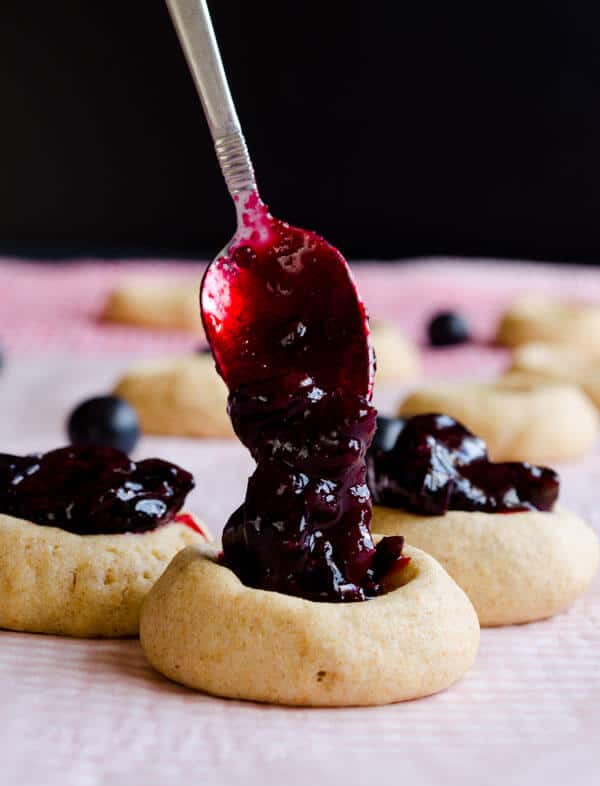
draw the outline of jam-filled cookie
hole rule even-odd
[[[277,592],[269,592],[245,586],[237,576],[219,561],[216,547],[200,546],[188,548],[175,558],[144,603],[140,635],[144,650],[152,665],[171,679],[202,691],[227,697],[282,704],[316,706],[374,705],[411,699],[437,692],[455,682],[471,667],[478,647],[479,631],[476,614],[464,594],[432,557],[412,547],[402,552],[410,561],[401,569],[390,574],[385,593],[367,602],[341,603],[315,602]]]
[[[133,367],[117,382],[114,393],[129,402],[137,412],[142,430],[146,434],[214,438],[234,436],[227,413],[227,388],[215,370],[211,353],[191,353],[186,356],[142,363]]]
[[[497,343],[507,346],[515,346],[532,342],[565,343],[600,352],[600,307],[589,303],[567,301],[563,299],[540,295],[526,297],[519,300],[505,313],[499,324],[497,332]]]
[[[590,400],[576,385],[558,381],[533,379],[529,376],[510,373],[492,381],[440,382],[417,388],[402,402],[398,413],[400,417],[439,412],[450,415],[486,441],[491,458],[498,461],[560,462],[580,458],[591,449],[597,437],[599,424],[597,411]]]
[[[600,409],[600,353],[589,351],[579,347],[574,347],[566,344],[550,343],[531,343],[516,347],[513,352],[511,369],[522,375],[528,374],[532,380],[558,380],[577,384],[593,402]]]
[[[203,526],[190,515],[178,512],[194,483],[189,472],[156,458],[134,463],[127,456],[111,448],[68,447],[42,455],[16,456],[0,454],[0,627],[14,630],[83,637],[115,637],[137,635],[141,601],[175,554],[185,546],[207,540]]]
[[[477,611],[481,625],[490,626],[530,622],[551,616],[567,608],[590,584],[598,566],[599,547],[597,536],[579,517],[556,505],[560,481],[552,470],[519,463],[496,464],[489,461],[484,442],[446,415],[419,415],[402,422],[382,419],[377,437],[368,455],[368,479],[375,504],[373,510],[373,529],[385,535],[402,534],[408,543],[424,550],[437,559],[468,595]]]
[[[371,336],[376,356],[377,376],[379,381],[395,381],[399,382],[411,380],[420,375],[420,358],[418,349],[393,323],[386,321],[372,320],[370,324]]]
[[[131,279],[114,289],[109,295],[101,317],[106,321],[156,329],[191,331],[198,333],[202,328],[199,306],[199,293],[197,284],[193,282],[173,283],[167,280],[163,280]]]
[[[222,536],[222,554],[191,548],[174,561],[143,604],[140,629],[142,645],[152,664],[166,675],[189,686],[223,696],[307,706],[377,704],[421,697],[449,686],[466,672],[476,656],[479,637],[477,617],[469,600],[432,558],[416,550],[403,551],[404,538],[397,536],[375,541],[370,530],[371,506],[366,480],[365,452],[375,429],[375,411],[371,404],[373,368],[365,311],[342,255],[317,236],[275,220],[253,194],[249,221],[261,221],[255,233],[245,233],[211,266],[204,280],[202,300],[205,326],[218,369],[230,389],[229,410],[235,432],[258,464],[247,485],[244,503],[229,517]]]

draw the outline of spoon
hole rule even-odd
[[[373,385],[374,365],[366,313],[345,259],[340,252],[315,233],[294,227],[273,217],[259,197],[253,168],[227,81],[209,13],[205,0],[166,0],[201,101],[224,178],[237,210],[237,229],[232,239],[209,266],[203,280],[200,297],[203,322],[218,370],[232,391],[243,384],[276,378],[289,379],[301,371],[326,388],[342,387],[370,400]]]
[[[234,236],[205,272],[200,295],[204,326],[218,370],[230,389],[229,412],[235,432],[258,464],[248,483],[244,502],[230,517],[222,533],[223,562],[245,585],[321,601],[355,601],[381,594],[384,588],[381,580],[402,557],[402,537],[382,539],[377,546],[370,531],[371,503],[366,483],[365,453],[375,428],[375,411],[371,405],[374,366],[367,317],[345,259],[340,252],[316,234],[272,217],[259,197],[252,166],[226,80],[205,0],[167,0],[205,111],[224,178],[237,210],[237,228]]]

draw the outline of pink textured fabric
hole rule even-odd
[[[600,580],[566,615],[528,626],[483,631],[480,655],[474,668],[461,683],[441,695],[405,704],[373,709],[301,710],[221,700],[197,694],[164,680],[147,665],[137,641],[99,642],[0,632],[0,784],[111,786],[279,784],[411,784],[564,786],[589,786],[598,780],[597,744],[600,727]],[[197,336],[98,325],[94,320],[111,285],[132,272],[198,280],[201,267],[98,264],[51,267],[0,263],[0,342],[9,350],[6,367],[0,376],[0,450],[14,452],[50,449],[64,442],[64,414],[83,397],[109,389],[118,373],[139,355],[182,352],[197,344]],[[474,323],[480,342],[472,346],[424,353],[428,375],[480,375],[496,371],[507,361],[503,353],[487,345],[500,309],[523,290],[548,290],[600,301],[600,271],[546,266],[486,265],[441,261],[355,268],[363,296],[373,316],[393,318],[417,339],[430,313],[437,308],[459,307]],[[215,535],[241,496],[251,463],[243,448],[234,442],[145,438],[136,451],[137,456],[159,455],[192,469],[198,481],[189,506],[204,516]],[[600,475],[600,450],[579,463],[561,468],[564,503],[581,513],[600,532],[597,479]],[[403,391],[390,385],[377,391],[378,405],[390,411]]]

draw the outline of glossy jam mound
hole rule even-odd
[[[0,453],[0,513],[6,514],[42,525],[54,526],[76,534],[98,534],[137,533],[152,530],[172,520],[180,509],[194,482],[190,473],[170,463],[157,459],[148,459],[134,464],[125,454],[112,448],[71,446],[46,453],[21,457]]]
[[[217,367],[230,389],[229,410],[234,429],[258,464],[249,481],[245,501],[229,519],[223,534],[223,560],[247,585],[323,601],[355,601],[381,593],[380,577],[402,556],[402,538],[387,539],[385,546],[376,547],[370,532],[371,502],[366,480],[365,453],[374,433],[376,413],[370,404],[373,366],[365,312],[343,256],[320,237],[272,218],[254,194],[243,204],[244,229],[221,258],[210,267],[202,288],[203,319]]]
[[[494,463],[489,460],[485,443],[449,416],[436,414],[414,416],[403,421],[382,419],[376,438],[367,455],[368,482],[375,504],[405,509],[418,514],[431,516],[444,514],[448,510],[480,511],[494,513],[506,513],[529,510],[550,511],[557,499],[559,490],[558,474],[549,469],[516,462]]]
[[[314,233],[293,227],[271,216],[256,194],[246,197],[240,212],[243,228],[224,255],[209,266],[202,287],[202,316],[218,370],[232,391],[244,384],[290,374],[318,375],[318,382],[325,388],[346,387],[358,396],[371,396],[373,380],[373,361],[364,306],[360,300],[346,262],[340,252]]]

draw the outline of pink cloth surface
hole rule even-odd
[[[597,578],[591,591],[566,613],[543,623],[482,631],[480,655],[472,671],[458,685],[435,697],[381,708],[317,710],[265,706],[208,697],[168,682],[149,667],[137,641],[81,641],[0,631],[0,783],[67,786],[183,784],[366,784],[507,784],[588,786],[598,782],[597,748],[600,731],[600,582]],[[136,273],[198,280],[202,267],[98,264],[44,267],[0,262],[0,341],[7,349],[7,364],[0,376],[0,450],[10,452],[45,450],[64,443],[64,416],[82,397],[109,390],[118,373],[139,355],[186,351],[197,343],[197,336],[100,325],[94,321],[107,291],[120,278]],[[479,342],[468,347],[424,352],[428,376],[481,376],[502,369],[506,355],[487,344],[500,310],[519,292],[545,290],[600,301],[600,270],[530,265],[489,265],[440,260],[429,262],[354,268],[371,315],[395,320],[418,339],[429,314],[437,308],[459,307],[474,324]],[[241,497],[252,462],[238,443],[143,437],[135,456],[161,455],[194,471],[198,483],[188,506],[202,515],[216,535]],[[600,476],[600,450],[580,462],[560,468],[563,482],[562,499],[600,531],[597,483]],[[376,390],[377,405],[390,412],[404,391],[393,385]]]
[[[101,324],[98,320],[108,293],[120,283],[140,279],[168,283],[187,282],[191,288],[198,288],[206,263],[155,263],[141,262],[65,263],[57,265],[0,261],[0,293],[3,297],[0,312],[0,340],[19,351],[33,352],[54,349],[97,354],[121,353],[156,354],[195,346],[200,338],[192,333],[158,331],[112,324]],[[396,264],[356,264],[352,266],[364,300],[372,317],[395,320],[414,340],[423,341],[428,315],[438,309],[458,308],[467,313],[480,343],[457,353],[436,353],[430,369],[454,369],[457,360],[464,367],[478,367],[484,345],[492,336],[498,314],[516,296],[526,291],[557,292],[583,299],[600,302],[600,274],[593,268],[570,266],[434,259]]]

